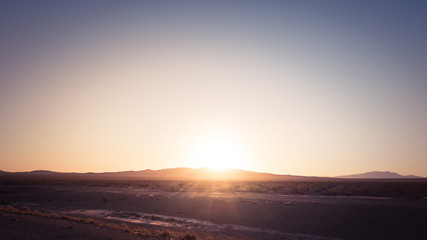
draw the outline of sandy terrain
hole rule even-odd
[[[180,236],[188,232],[196,234],[200,238],[223,239],[227,238],[242,239],[423,239],[427,234],[425,226],[427,219],[427,199],[408,199],[364,197],[304,196],[239,192],[169,192],[156,189],[134,188],[22,185],[2,185],[0,189],[0,201],[2,205],[26,206],[33,210],[58,213],[68,216],[96,219],[100,221],[118,223],[158,230],[166,229]],[[79,223],[64,219],[53,219],[28,215],[20,215],[2,212],[0,235],[12,239],[132,239],[139,237],[134,234],[114,230],[91,224]]]
[[[135,235],[130,233],[101,228],[93,225],[64,220],[53,219],[49,218],[25,215],[21,215],[6,213],[0,213],[0,239],[17,240],[26,239],[30,240],[61,239],[120,239],[127,240],[140,239]]]

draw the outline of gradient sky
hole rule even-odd
[[[71,172],[136,170],[204,166],[193,157],[205,148],[206,142],[213,141],[238,159],[229,166],[255,171],[302,175],[333,176],[377,170],[389,170],[404,174],[427,175],[427,1],[161,1],[12,1],[0,2],[0,169],[7,171],[26,171],[40,169]],[[215,149],[210,149],[213,157],[223,157]]]

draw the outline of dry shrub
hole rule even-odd
[[[75,222],[86,224],[93,224],[97,226],[123,232],[129,232],[134,234],[140,236],[148,238],[159,237],[169,239],[196,240],[199,238],[194,234],[187,233],[182,236],[167,230],[154,230],[150,231],[145,228],[137,226],[134,226],[123,223],[105,222],[91,218],[77,217],[69,216],[62,214],[57,213],[53,213],[41,212],[37,210],[32,210],[28,207],[16,207],[9,205],[4,206],[0,206],[0,213],[3,212],[16,214],[23,215],[30,215],[55,219],[60,219]]]

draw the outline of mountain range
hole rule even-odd
[[[0,171],[0,176],[19,177],[55,178],[66,179],[135,179],[168,180],[243,180],[266,181],[297,181],[320,180],[325,179],[320,177],[311,177],[287,175],[280,175],[269,173],[265,173],[255,172],[237,169],[217,169],[201,168],[197,169],[187,168],[169,168],[171,169],[151,170],[131,171],[111,172],[95,173],[91,172],[85,173],[72,173],[56,172],[43,170],[39,170],[28,172],[6,172]]]
[[[35,177],[39,178],[78,179],[106,179],[110,180],[121,179],[172,180],[237,180],[270,181],[324,181],[339,180],[340,178],[351,179],[407,179],[424,178],[412,175],[403,176],[397,173],[387,171],[383,172],[377,171],[351,175],[339,176],[334,178],[330,177],[297,176],[293,175],[283,175],[268,173],[264,173],[235,169],[217,169],[201,168],[197,169],[187,168],[170,168],[170,169],[131,171],[111,172],[95,173],[91,172],[85,173],[69,173],[39,170],[28,172],[10,172],[0,171],[0,177],[6,178],[11,177],[31,178]]]
[[[388,171],[371,171],[373,172],[369,172],[358,174],[349,175],[339,176],[336,178],[355,178],[374,179],[386,179],[405,178],[423,178],[418,176],[412,175],[401,175],[397,173]]]

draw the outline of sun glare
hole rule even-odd
[[[245,153],[242,148],[240,144],[235,140],[228,136],[222,136],[216,135],[207,137],[198,143],[194,152],[193,161],[192,165],[196,168],[204,167],[217,169],[222,168],[244,168],[244,157]]]

